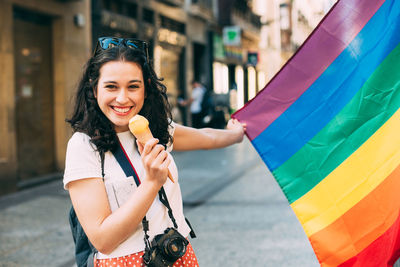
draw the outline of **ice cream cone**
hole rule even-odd
[[[129,124],[129,128],[131,132],[137,139],[142,145],[145,145],[149,140],[153,138],[153,136],[149,127],[149,123],[147,119],[146,118],[138,114],[136,115],[130,119]],[[173,182],[175,181],[174,180],[168,168],[168,178]]]

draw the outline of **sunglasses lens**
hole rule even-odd
[[[118,46],[120,42],[118,39],[114,38],[106,38],[102,40],[101,39],[100,44],[101,46],[103,50],[104,50]]]
[[[137,49],[139,48],[137,44],[136,44],[131,40],[126,40],[126,43],[125,43],[127,47]]]
[[[98,39],[98,43],[96,46],[94,53],[95,55],[98,51],[98,47],[101,47],[102,50],[106,50],[115,47],[122,45],[120,44],[122,43],[127,47],[132,49],[136,49],[140,50],[145,53],[146,58],[148,58],[148,54],[147,47],[146,43],[142,41],[134,39],[128,39],[113,37],[101,37]]]

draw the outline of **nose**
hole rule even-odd
[[[120,104],[124,104],[128,102],[127,90],[125,88],[121,88],[118,93],[116,99],[116,101]]]

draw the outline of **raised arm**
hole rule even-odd
[[[125,203],[112,213],[110,208],[104,183],[101,178],[89,178],[77,180],[69,183],[68,188],[73,205],[78,218],[85,232],[90,240],[97,250],[105,254],[111,253],[116,247],[130,236],[135,231],[153,202],[159,190],[166,180],[170,160],[162,145],[157,145],[158,140],[152,138],[144,147],[138,143],[147,177]]]
[[[219,129],[207,128],[197,129],[176,124],[176,126],[173,138],[174,138],[173,144],[174,150],[181,151],[193,150],[206,149],[212,149],[221,148],[237,143],[242,142],[246,125],[241,123],[234,119],[232,119],[228,122],[227,129]]]

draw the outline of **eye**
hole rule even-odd
[[[117,86],[112,84],[109,84],[105,85],[105,88],[110,89],[113,90],[111,89],[116,89],[117,87]]]
[[[133,84],[129,86],[129,89],[134,89],[139,88],[139,85]]]

